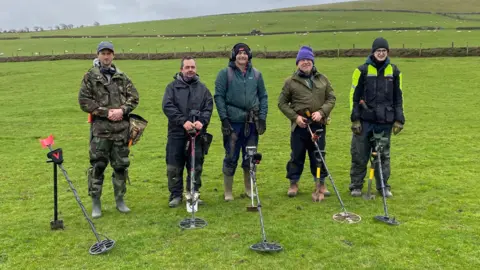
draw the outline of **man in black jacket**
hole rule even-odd
[[[208,148],[211,142],[211,135],[206,132],[211,116],[213,109],[213,98],[208,88],[199,80],[199,76],[196,72],[196,63],[194,59],[190,57],[186,57],[181,60],[180,72],[175,74],[174,79],[166,88],[163,99],[163,111],[168,119],[168,137],[166,149],[166,161],[167,167],[168,187],[170,192],[169,203],[169,207],[175,207],[179,205],[182,200],[183,186],[183,171],[185,166],[188,173],[186,187],[187,191],[190,191],[190,168],[191,164],[190,151],[190,136],[187,131],[195,130],[201,134],[196,138],[195,149],[195,183],[194,190],[199,198],[199,190],[201,186],[201,176],[204,159],[204,155],[208,152]],[[191,115],[194,110],[198,112],[195,117]]]
[[[387,140],[383,153],[381,154],[383,178],[386,187],[385,196],[392,197],[391,188],[388,182],[390,175],[390,146],[391,132],[395,135],[402,131],[405,121],[403,102],[402,73],[396,65],[390,62],[388,55],[389,45],[386,39],[380,37],[374,40],[371,53],[363,64],[355,69],[352,78],[352,85],[350,93],[350,103],[352,128],[351,157],[351,183],[349,187],[352,196],[356,197],[361,196],[369,158],[374,147],[372,140],[374,133],[383,133]],[[382,195],[380,176],[376,170],[375,174],[377,191]]]

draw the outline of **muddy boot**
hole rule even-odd
[[[250,173],[249,169],[244,169],[244,179],[245,191],[245,195],[249,198],[251,198],[253,195],[255,198],[255,193],[252,193],[251,187],[252,189],[252,187],[250,179]]]
[[[100,198],[93,198],[92,196],[92,218],[97,218],[101,217],[102,213],[101,212],[101,203]]]
[[[363,194],[362,193],[361,189],[353,189],[351,192],[351,196],[355,197],[359,197]]]
[[[326,189],[324,184],[320,182],[316,182],[316,186],[315,184],[316,189],[315,190],[312,194],[312,200],[315,202],[319,202],[323,200],[324,200],[325,194],[324,194]]]
[[[323,181],[325,189],[324,194],[327,198],[328,197],[332,195],[331,194],[326,185],[324,181]]]
[[[116,206],[117,210],[123,213],[127,213],[130,212],[130,209],[126,206],[124,201],[123,198],[124,197],[118,197],[116,200]]]
[[[298,189],[298,184],[296,183],[291,183],[289,188],[287,194],[289,197],[295,197],[297,195]]]
[[[170,208],[174,208],[176,207],[181,203],[182,199],[181,197],[175,197],[169,202],[169,206]]]
[[[230,201],[234,200],[233,193],[232,195],[233,180],[233,176],[230,176],[224,175],[224,200],[226,201]]]

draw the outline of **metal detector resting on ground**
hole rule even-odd
[[[261,210],[261,205],[258,193],[258,189],[256,179],[256,165],[260,163],[262,157],[261,153],[257,153],[256,150],[257,150],[256,146],[246,146],[247,154],[249,159],[250,171],[250,177],[255,187],[255,195],[257,199],[257,208],[259,213],[261,226],[262,238],[262,242],[257,243],[250,246],[250,249],[259,252],[277,252],[282,250],[283,248],[282,246],[276,243],[271,242],[267,242],[262,213]]]
[[[361,217],[357,214],[351,212],[347,212],[345,208],[344,204],[340,197],[340,196],[333,179],[329,171],[324,158],[323,157],[322,152],[319,147],[317,142],[318,138],[322,135],[323,129],[317,129],[314,134],[310,126],[311,120],[309,120],[307,124],[308,129],[312,137],[312,140],[317,150],[317,154],[318,158],[323,164],[327,173],[333,188],[341,205],[343,212],[339,213],[333,215],[333,219],[338,222],[351,224],[352,223],[357,223],[361,221]],[[309,119],[311,119],[311,115],[307,110],[306,114]]]
[[[389,217],[388,212],[385,193],[386,189],[384,182],[381,157],[385,146],[388,142],[388,138],[384,136],[384,132],[379,133],[374,133],[372,140],[376,141],[375,142],[375,150],[378,154],[376,154],[379,171],[381,182],[382,193],[384,210],[384,216],[377,215],[373,218],[376,220],[385,223],[389,225],[398,225],[400,224],[394,217],[392,218]]]
[[[51,146],[54,142],[53,135],[51,135],[45,139],[41,139],[40,142],[43,148],[47,148],[51,151],[47,155],[48,158],[52,160],[53,163],[59,166],[63,173],[85,217],[89,223],[94,234],[98,242],[90,247],[89,252],[90,254],[95,255],[104,253],[112,249],[115,245],[115,241],[107,238],[103,240],[101,240],[97,232],[93,223],[89,218],[85,209],[67,173],[62,164],[63,162],[63,153],[61,148],[53,150]]]
[[[195,177],[195,151],[196,137],[201,133],[195,129],[193,129],[188,132],[190,139],[190,156],[191,160],[190,177],[190,191],[187,191],[186,198],[187,196],[186,204],[187,212],[192,213],[192,217],[183,219],[179,224],[180,227],[184,229],[189,229],[202,228],[206,226],[207,222],[200,218],[195,218],[195,212],[198,211],[198,199],[199,201],[198,193],[194,191]],[[189,113],[192,118],[192,123],[196,123],[195,122],[200,113],[198,110],[193,110]]]

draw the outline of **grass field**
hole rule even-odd
[[[94,53],[99,42],[103,40],[111,40],[116,47],[117,54],[124,52],[144,53],[167,52],[186,52],[217,51],[230,50],[233,45],[238,42],[246,42],[255,51],[270,51],[295,51],[302,45],[311,45],[317,50],[342,48],[343,49],[356,48],[370,48],[373,41],[377,36],[382,36],[388,39],[391,48],[424,48],[451,47],[453,41],[455,47],[462,47],[467,46],[473,47],[480,46],[480,37],[476,31],[451,31],[443,30],[438,32],[432,31],[397,31],[354,32],[286,35],[239,37],[227,37],[211,38],[203,37],[181,38],[141,38],[67,39],[38,39],[4,40],[0,41],[0,52],[5,56],[28,56],[37,54],[44,55],[74,53]]]
[[[266,32],[305,31],[332,29],[359,29],[383,27],[387,28],[398,27],[432,27],[453,28],[465,26],[480,26],[480,22],[460,20],[433,14],[419,14],[399,12],[357,12],[353,11],[341,12],[314,12],[286,12],[254,13],[208,16],[183,19],[153,21],[79,28],[65,30],[10,34],[0,34],[0,36],[13,36],[28,37],[32,35],[86,35],[113,35],[117,34],[128,35],[144,35],[189,34],[209,34],[218,33],[223,34],[248,33],[254,29]]]
[[[103,199],[104,217],[94,221],[98,231],[117,241],[116,247],[107,254],[97,257],[88,254],[88,248],[96,241],[62,175],[59,171],[59,201],[60,217],[66,224],[65,231],[50,231],[49,223],[53,216],[52,169],[50,164],[45,163],[47,150],[41,148],[38,139],[53,133],[56,138],[56,146],[64,150],[65,166],[89,213],[91,209],[85,172],[88,166],[88,132],[87,116],[78,108],[77,97],[80,80],[92,61],[68,61],[0,64],[0,96],[2,101],[0,125],[5,129],[0,135],[2,147],[0,178],[0,210],[2,223],[0,253],[0,269],[98,268],[167,269],[193,268],[198,269],[256,268],[261,269],[348,269],[369,268],[392,269],[474,269],[480,265],[478,246],[478,159],[480,132],[476,114],[471,110],[480,106],[475,89],[480,87],[478,80],[467,80],[480,76],[477,58],[451,59],[392,59],[404,73],[404,96],[407,123],[403,132],[392,138],[392,175],[390,180],[394,197],[388,200],[389,212],[402,223],[398,228],[376,223],[372,218],[383,213],[380,196],[374,202],[350,197],[348,192],[351,136],[348,107],[348,98],[352,70],[364,59],[317,59],[316,66],[330,78],[336,91],[337,101],[327,133],[327,163],[348,210],[363,216],[360,224],[339,224],[332,220],[332,215],[341,211],[335,195],[320,204],[311,203],[310,195],[314,185],[306,170],[300,184],[300,195],[296,198],[286,197],[288,183],[285,177],[285,165],[289,157],[289,123],[277,109],[276,102],[284,80],[295,68],[293,59],[279,60],[255,60],[255,64],[264,74],[269,95],[269,109],[266,134],[261,137],[259,149],[264,158],[257,172],[268,240],[279,242],[285,249],[279,254],[267,256],[250,251],[249,246],[261,240],[258,214],[244,211],[250,201],[239,198],[242,189],[241,174],[237,174],[234,186],[235,202],[223,203],[221,165],[223,156],[218,115],[214,113],[209,131],[214,135],[214,141],[204,167],[202,197],[206,203],[197,214],[210,224],[202,230],[182,232],[176,224],[187,216],[185,208],[169,209],[165,162],[166,120],[161,108],[161,100],[165,87],[179,67],[179,61],[118,61],[119,67],[130,75],[140,93],[140,104],[136,112],[149,120],[149,125],[139,144],[132,148],[130,175],[133,184],[128,186],[126,201],[133,211],[125,216],[115,210],[110,180],[111,168],[107,168]],[[225,59],[198,59],[199,74],[213,93],[213,82],[219,69],[226,65]]]
[[[359,0],[361,1],[356,1],[337,3],[317,5],[307,6],[302,6],[290,8],[286,8],[286,10],[311,9],[373,9],[396,10],[410,10],[415,11],[438,12],[445,12],[449,13],[460,12],[464,12],[468,13],[473,12],[480,12],[480,7],[477,0],[424,0],[420,1],[412,0],[404,0],[400,1],[392,0]]]

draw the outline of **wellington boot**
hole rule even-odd
[[[233,193],[232,195],[233,180],[233,176],[230,176],[224,175],[224,197],[225,201],[230,201],[234,200]]]
[[[100,198],[92,198],[92,218],[97,218],[101,217],[102,213],[101,212],[101,203]]]
[[[123,197],[120,197],[116,199],[116,206],[117,210],[123,213],[127,213],[131,211],[125,204],[124,199],[123,201]]]
[[[255,192],[252,193],[252,184],[250,178],[250,172],[248,169],[244,169],[243,174],[244,172],[244,180],[245,190],[245,194],[248,198],[255,197]]]

